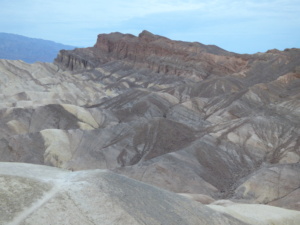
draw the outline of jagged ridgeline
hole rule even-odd
[[[10,214],[0,212],[0,221],[28,224],[45,224],[43,219],[57,215],[51,222],[60,225],[63,218],[58,209],[67,207],[68,221],[78,221],[82,224],[279,224],[300,224],[300,49],[273,50],[263,53],[238,55],[213,45],[176,41],[144,31],[137,36],[118,33],[100,34],[94,47],[60,51],[53,63],[41,63],[27,64],[21,61],[0,60],[0,183],[0,196],[5,196],[4,207],[11,210]],[[16,190],[24,204],[17,204],[17,199],[11,198],[10,185],[18,184]],[[30,191],[23,193],[25,185]],[[95,169],[108,169],[109,172]]]

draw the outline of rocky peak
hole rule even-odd
[[[137,36],[129,34],[116,33],[104,34],[100,34],[94,47],[83,49],[77,49],[73,51],[67,51],[61,52],[55,61],[63,67],[71,70],[86,69],[88,64],[89,67],[95,67],[100,66],[106,63],[122,60],[126,65],[134,68],[152,73],[161,73],[170,75],[183,76],[199,80],[205,79],[209,76],[220,76],[241,71],[248,62],[244,58],[237,54],[228,52],[216,46],[208,45],[204,45],[196,42],[190,43],[191,42],[174,41],[164,37],[150,33],[149,31],[144,31]],[[72,62],[78,63],[73,66]],[[84,63],[81,62],[84,58]]]
[[[141,32],[138,36],[140,40],[147,42],[151,42],[161,38],[167,39],[167,38],[157,35],[155,35],[152,33],[148,31],[145,30]]]
[[[123,34],[119,32],[113,32],[115,33],[105,34],[99,34],[98,37],[96,44],[95,43],[94,48],[100,49],[105,52],[109,52],[113,51],[113,48],[117,43],[131,41],[137,38],[133,35],[129,34]]]

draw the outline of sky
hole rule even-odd
[[[17,34],[29,37],[55,41],[59,43],[81,47],[92,47],[96,42],[98,34],[115,32],[128,33],[137,35],[144,30],[176,40],[196,42],[216,45],[226,50],[238,53],[249,53],[264,52],[270,49],[300,48],[300,0],[167,0],[74,0],[0,0],[0,32]]]

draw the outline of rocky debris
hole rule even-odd
[[[257,203],[299,210],[300,120],[300,76],[298,68],[300,64],[300,49],[291,49],[246,55],[231,53],[214,46],[175,41],[143,31],[138,37],[132,35],[116,33],[99,35],[95,46],[87,49],[76,49],[72,51],[61,51],[54,64],[38,63],[29,65],[19,61],[0,60],[0,160],[6,162],[22,162],[54,166],[74,171],[96,169],[106,169],[173,192],[180,193],[197,201],[208,203],[213,199],[218,200],[226,199],[240,203]]]

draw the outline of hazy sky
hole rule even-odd
[[[282,50],[286,48],[300,47],[300,0],[294,0],[176,0],[79,0],[0,0],[0,32],[14,33],[31,37],[40,38],[66,44],[85,47],[94,46],[98,34],[118,31],[124,33],[129,33],[137,35],[143,30],[147,30],[153,33],[177,40],[200,42],[204,44],[214,44],[227,50],[242,53],[250,53],[261,52],[275,48]]]

